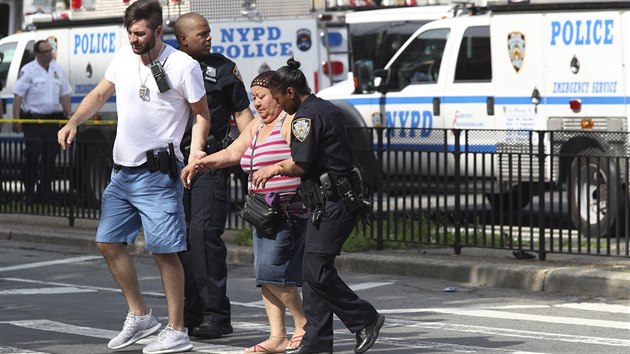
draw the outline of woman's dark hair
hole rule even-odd
[[[128,30],[131,25],[136,22],[142,20],[147,20],[151,29],[155,29],[163,24],[162,8],[158,0],[138,0],[127,7],[125,11],[123,23],[125,28]]]
[[[310,94],[311,90],[309,87],[305,76],[300,69],[301,63],[293,58],[287,59],[287,65],[282,67],[276,71],[271,78],[270,86],[278,90],[283,93],[285,93],[288,87],[293,87],[299,94],[304,95]]]

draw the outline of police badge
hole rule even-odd
[[[512,65],[518,74],[523,64],[525,53],[525,37],[523,33],[517,32],[512,32],[508,34],[508,51],[509,55]]]
[[[214,83],[218,82],[217,81],[216,76],[217,78],[217,72],[216,68],[209,66],[207,66],[205,71],[204,78],[207,81]]]
[[[311,118],[299,118],[294,120],[292,123],[292,132],[296,139],[302,142],[307,138],[310,132],[311,122]]]
[[[311,47],[312,43],[311,36],[311,31],[303,28],[304,29],[299,29],[297,32],[297,40],[296,44],[297,48],[301,50],[302,51],[308,51]]]

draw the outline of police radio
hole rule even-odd
[[[171,88],[166,77],[166,74],[161,63],[160,64],[159,60],[151,63],[151,72],[154,78],[161,94],[167,91]]]

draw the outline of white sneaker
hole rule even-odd
[[[150,314],[143,316],[136,316],[132,313],[128,312],[121,332],[108,343],[108,347],[111,349],[118,349],[123,348],[132,344],[143,338],[144,338],[158,331],[161,325],[157,320],[150,310]]]
[[[186,327],[183,332],[175,330],[172,324],[168,324],[158,335],[156,340],[146,346],[143,350],[143,354],[153,354],[174,353],[190,351],[193,347],[193,345],[189,339]]]

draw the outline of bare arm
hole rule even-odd
[[[76,135],[77,127],[89,118],[98,112],[112,95],[115,91],[115,85],[103,78],[96,87],[91,92],[86,95],[75,112],[70,118],[67,124],[58,131],[58,142],[64,150],[68,148],[73,141]]]
[[[223,168],[235,165],[239,163],[240,159],[247,149],[252,139],[253,135],[259,124],[260,120],[253,120],[238,137],[238,138],[225,149],[210,155],[204,157],[196,161],[189,161],[188,165],[182,170],[181,177],[182,183],[188,188],[189,188],[191,180],[195,173],[212,168]]]
[[[189,166],[197,166],[199,159],[206,157],[205,148],[205,143],[210,130],[210,113],[208,108],[206,95],[205,95],[198,101],[191,104],[194,119],[191,136],[191,143],[188,164],[181,172],[180,178],[185,188],[190,188],[191,179],[195,172],[194,167],[189,169]]]
[[[71,111],[71,100],[70,95],[65,95],[60,97],[60,101],[62,106],[63,112],[68,118],[72,112]]]
[[[22,101],[22,96],[16,95],[14,95],[13,106],[13,119],[20,119],[20,112]]]
[[[239,132],[243,132],[254,118],[251,111],[247,106],[246,108],[245,108],[239,112],[233,112],[233,113]]]
[[[191,136],[191,143],[189,161],[193,162],[200,158],[204,157],[206,155],[204,147],[210,130],[210,114],[205,94],[200,100],[191,104],[192,111],[194,118]]]
[[[22,96],[16,95],[14,95],[13,106],[13,119],[20,119],[20,113],[22,101]],[[12,126],[12,131],[17,133],[21,131],[21,124],[19,123],[13,123]]]

